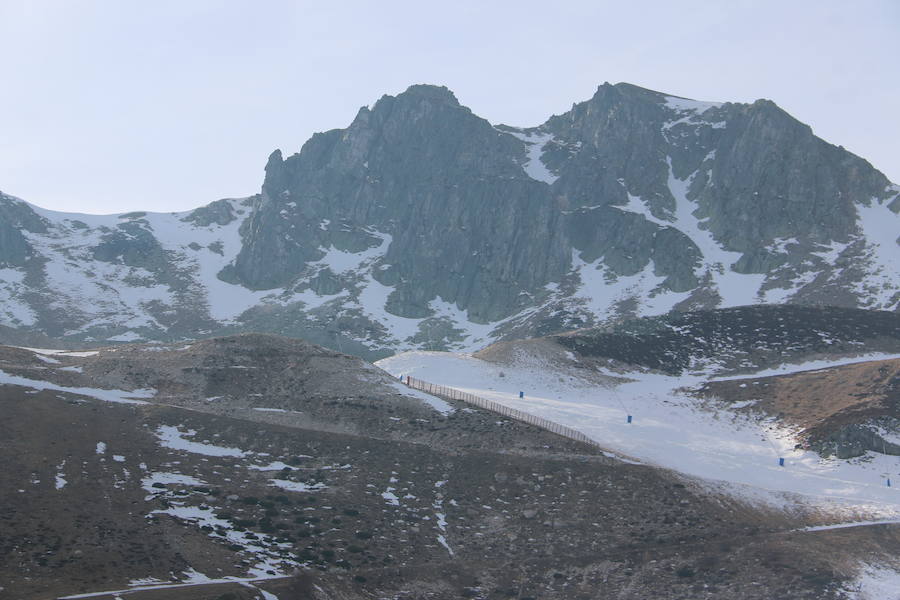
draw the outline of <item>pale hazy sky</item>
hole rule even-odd
[[[751,101],[762,97],[772,99],[827,140],[865,157],[895,182],[900,182],[900,0],[658,1],[428,1],[332,2],[157,0],[62,1],[0,0],[0,190],[50,209],[94,213],[186,210],[220,198],[251,195],[260,189],[266,157],[275,148],[294,153],[313,132],[347,126],[360,107],[419,82],[446,85],[477,114],[495,123],[533,126],[591,96],[599,83],[624,81],[665,92],[705,100]]]

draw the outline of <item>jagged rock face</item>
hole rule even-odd
[[[790,240],[795,250],[848,242],[857,232],[857,206],[891,197],[890,183],[865,161],[814,136],[810,129],[765,99],[749,105],[687,102],[626,85],[605,86],[588,102],[576,106],[566,115],[552,118],[541,129],[552,132],[556,148],[546,151],[548,163],[556,166],[561,176],[554,185],[576,209],[572,221],[575,247],[588,253],[587,261],[599,255],[616,275],[632,275],[652,263],[655,271],[668,277],[664,285],[675,292],[694,289],[710,269],[696,268],[705,256],[717,272],[716,258],[696,245],[700,240],[688,230],[697,230],[724,251],[741,253],[720,266],[729,271],[772,275],[787,262],[802,271],[809,252],[786,253],[779,240]],[[634,198],[645,219],[626,221],[620,213]],[[829,266],[820,257],[811,257],[819,269]]]
[[[886,440],[869,426],[857,424],[851,424],[839,429],[822,440],[813,440],[810,446],[824,456],[834,455],[839,459],[847,459],[863,456],[868,452],[875,452],[895,456],[900,455],[900,445],[892,443]],[[895,418],[886,417],[881,420],[889,422],[892,427],[891,431],[896,431],[900,422]]]
[[[0,201],[0,268],[9,267],[22,267],[33,254],[33,250],[23,234],[23,231],[41,233],[45,231],[44,225],[25,203],[10,201],[6,202]]]
[[[471,318],[484,322],[499,319],[527,305],[519,293],[540,288],[566,271],[569,256],[559,212],[547,186],[528,177],[516,161],[524,155],[521,144],[458,104],[454,96],[444,88],[416,86],[397,98],[384,97],[370,110],[364,107],[348,129],[314,136],[298,154],[283,160],[278,152],[269,157],[261,201],[244,232],[245,243],[232,272],[235,280],[252,288],[266,289],[290,284],[330,246],[350,253],[379,247],[386,238],[390,242],[372,271],[375,281],[395,288],[388,298],[388,311],[403,317],[424,318],[432,313],[427,304],[437,297],[468,310]]]
[[[372,358],[405,348],[476,348],[498,339],[546,334],[623,317],[750,304],[787,302],[896,310],[900,304],[897,235],[900,230],[900,189],[862,159],[815,137],[810,129],[765,99],[749,104],[696,102],[624,84],[602,85],[590,99],[532,129],[492,125],[461,105],[448,89],[421,85],[362,109],[348,128],[314,135],[297,154],[284,158],[279,150],[269,157],[261,194],[245,200],[223,200],[181,215],[136,214],[84,218],[38,210],[4,195],[0,205],[0,262],[4,275],[0,298],[9,301],[0,323],[82,341],[192,337],[250,329],[295,335]]]

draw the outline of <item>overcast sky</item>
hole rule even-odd
[[[476,113],[494,123],[533,126],[591,96],[599,83],[624,81],[673,94],[705,100],[751,101],[760,97],[772,99],[827,140],[862,156],[900,183],[900,4],[897,0],[642,2],[559,1],[343,2],[227,1],[80,1],[0,0],[0,190],[49,209],[95,213],[186,210],[220,198],[251,195],[260,189],[266,158],[275,147],[293,154],[313,132],[347,126],[360,107],[416,83],[444,84]]]

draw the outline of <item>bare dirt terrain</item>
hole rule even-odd
[[[796,532],[803,519],[713,493],[709,488],[665,470],[607,458],[598,450],[460,403],[445,415],[394,388],[392,379],[364,362],[319,348],[268,336],[240,336],[164,350],[135,346],[81,356],[43,355],[15,348],[0,349],[0,371],[67,389],[36,390],[34,385],[0,385],[0,458],[0,599],[31,600],[124,589],[139,579],[148,585],[182,581],[199,572],[211,580],[226,577],[275,577],[300,572],[303,577],[128,592],[97,597],[148,600],[262,598],[262,589],[280,598],[623,598],[838,598],[840,587],[854,575],[853,559],[862,549],[878,556],[900,553],[899,527],[887,525],[856,530]],[[157,389],[143,404],[119,404],[69,390],[89,384],[99,389]],[[837,540],[826,552],[819,542],[822,535]]]
[[[900,454],[900,447],[882,439],[875,431],[865,430],[861,426],[882,424],[885,429],[897,431],[897,422],[900,415],[900,359],[873,361],[777,376],[726,381],[711,381],[700,388],[699,394],[733,402],[744,402],[747,407],[741,410],[774,416],[798,428],[809,444],[848,455],[869,449],[887,454]]]

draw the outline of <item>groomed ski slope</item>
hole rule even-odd
[[[583,432],[612,451],[693,476],[736,484],[730,491],[776,505],[781,494],[769,494],[765,491],[797,493],[812,497],[806,500],[822,506],[848,505],[881,518],[900,517],[900,458],[873,454],[853,460],[824,459],[810,451],[796,450],[791,432],[771,421],[757,422],[726,409],[713,411],[699,408],[701,401],[678,391],[710,379],[709,375],[669,376],[636,372],[626,374],[632,381],[608,388],[577,376],[578,368],[551,366],[534,357],[520,356],[516,365],[498,365],[464,354],[416,351],[399,354],[375,363],[393,375],[409,375],[429,382],[449,386],[534,414]],[[859,360],[786,366],[777,370],[778,374],[820,368]],[[889,473],[894,487],[887,487],[885,478]],[[633,423],[627,424],[626,415],[632,415]],[[779,458],[785,458],[785,467],[779,466]],[[761,491],[758,495],[746,485]]]

